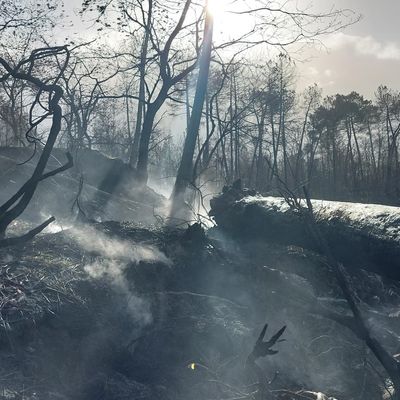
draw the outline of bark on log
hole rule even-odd
[[[313,206],[319,228],[328,241],[336,259],[347,267],[362,268],[369,270],[392,279],[400,280],[400,208],[379,205],[336,202],[312,200]],[[271,197],[263,197],[240,188],[240,184],[235,185],[231,188],[227,189],[219,196],[211,200],[211,213],[220,228],[233,235],[245,240],[263,240],[288,245],[293,245],[319,252],[314,240],[299,212],[290,208],[283,198]]]

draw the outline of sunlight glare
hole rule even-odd
[[[222,16],[227,9],[227,6],[228,0],[208,0],[207,5],[207,9],[215,19],[217,19]]]
[[[246,18],[241,15],[234,15],[233,11],[237,8],[236,0],[207,0],[207,11],[212,15],[214,22],[214,39],[230,40],[234,36],[239,34],[242,29],[247,29],[248,25],[246,22]]]

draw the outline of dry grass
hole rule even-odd
[[[0,330],[10,330],[21,324],[37,321],[45,315],[55,313],[63,304],[85,301],[75,292],[76,283],[84,277],[80,262],[82,257],[78,249],[74,248],[65,238],[63,234],[41,236],[32,243],[27,244],[24,248],[13,248],[5,249],[0,252]]]

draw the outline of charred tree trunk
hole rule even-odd
[[[69,59],[69,53],[67,47],[54,47],[34,51],[29,59],[21,63],[13,69],[4,59],[0,58],[0,63],[7,72],[6,77],[11,76],[16,79],[29,82],[37,87],[40,92],[47,92],[49,95],[49,112],[52,116],[52,123],[49,135],[34,171],[31,177],[10,199],[0,206],[0,240],[5,239],[6,231],[10,224],[23,213],[31,200],[40,181],[48,178],[71,167],[72,165],[72,156],[68,154],[68,162],[63,166],[52,171],[45,173],[46,166],[61,128],[62,114],[62,109],[59,103],[63,93],[61,87],[56,84],[50,84],[35,77],[31,73],[19,72],[22,65],[34,62],[37,57],[43,58],[47,56],[55,56],[62,54],[66,54],[66,65]],[[44,223],[35,230],[31,231],[35,234],[46,227],[49,223]],[[28,233],[26,237],[29,238],[33,235]]]
[[[363,340],[384,368],[392,382],[395,394],[391,397],[395,400],[400,400],[400,362],[395,359],[381,344],[378,340],[374,338],[369,327],[365,321],[363,316],[354,298],[354,296],[341,266],[336,259],[327,241],[319,228],[315,218],[310,198],[306,189],[304,188],[305,197],[307,202],[307,210],[305,217],[307,223],[311,231],[315,241],[322,252],[326,256],[341,290],[353,315],[353,321],[345,322],[344,325],[352,330],[359,339]],[[297,207],[300,212],[304,213],[298,203]]]
[[[155,118],[158,111],[167,97],[169,87],[164,85],[161,90],[156,100],[148,105],[146,114],[144,120],[142,130],[140,138],[137,167],[137,178],[139,183],[146,186],[148,179],[148,169],[149,149],[151,136],[153,129]]]
[[[136,119],[136,123],[134,135],[133,140],[130,147],[130,153],[129,164],[133,169],[136,165],[138,160],[140,135],[142,131],[142,122],[145,109],[145,86],[146,64],[148,50],[148,46],[150,37],[150,33],[147,28],[145,31],[140,57],[139,76],[139,96]],[[147,18],[147,26],[150,27],[152,18],[152,0],[147,4],[149,4],[149,8]]]
[[[190,182],[192,177],[193,159],[200,124],[207,86],[210,64],[213,29],[213,18],[211,14],[207,12],[204,30],[204,37],[202,53],[200,58],[199,67],[199,74],[190,122],[188,131],[186,137],[182,156],[172,196],[173,201],[179,209],[179,204],[183,202],[183,197],[187,186]]]

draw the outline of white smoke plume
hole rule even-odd
[[[92,227],[84,226],[78,226],[73,228],[69,231],[69,235],[74,239],[81,248],[90,253],[95,253],[96,257],[94,261],[86,265],[83,269],[94,279],[107,279],[119,295],[123,296],[126,301],[126,306],[127,310],[134,320],[142,325],[148,325],[152,320],[150,305],[147,301],[141,298],[135,293],[131,283],[127,281],[125,272],[129,265],[136,264],[142,261],[153,263],[162,263],[167,266],[171,266],[171,260],[162,252],[154,246],[138,244],[127,240],[123,240],[111,237],[104,233]]]
[[[131,241],[111,237],[104,233],[95,229],[94,227],[84,226],[73,227],[69,232],[70,236],[86,251],[96,253],[100,256],[110,259],[124,260],[134,263],[138,263],[142,261],[149,262],[159,262],[170,266],[171,262],[160,250],[153,246],[138,244]]]

